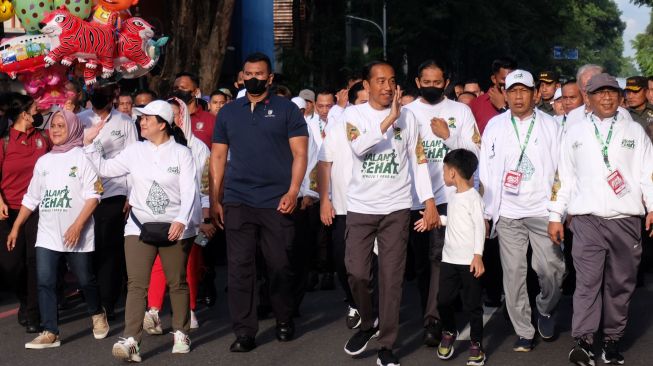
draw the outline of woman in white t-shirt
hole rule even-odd
[[[173,124],[174,114],[171,106],[166,101],[156,100],[141,108],[135,108],[136,112],[142,114],[140,122],[142,136],[146,141],[135,143],[128,146],[119,154],[111,159],[105,159],[96,151],[92,142],[104,125],[104,121],[86,130],[84,141],[86,154],[97,168],[101,177],[112,178],[129,174],[131,212],[125,227],[125,255],[128,280],[128,290],[126,302],[124,338],[113,345],[113,356],[120,360],[140,362],[140,342],[143,331],[143,312],[145,308],[152,266],[158,254],[160,257],[169,291],[173,314],[172,325],[174,338],[173,353],[188,353],[190,349],[190,340],[188,336],[190,325],[189,300],[189,289],[186,277],[187,260],[201,219],[195,164],[190,149],[176,142]],[[166,237],[155,241],[140,238],[144,228],[158,224],[160,229],[151,231]]]
[[[7,246],[10,251],[14,248],[20,229],[34,210],[39,209],[39,218],[36,246],[38,294],[43,332],[24,347],[31,349],[42,349],[60,346],[57,309],[57,298],[56,291],[59,260],[64,257],[78,280],[86,301],[88,311],[92,316],[94,338],[99,339],[105,338],[109,331],[106,315],[101,305],[95,277],[92,270],[92,253],[94,249],[94,225],[92,214],[99,202],[103,188],[94,168],[87,159],[82,149],[83,133],[83,126],[75,114],[67,111],[58,111],[53,116],[48,134],[54,146],[51,152],[39,158],[35,166],[33,176],[27,191],[23,198],[20,211],[7,240]]]
[[[168,100],[173,109],[175,125],[181,129],[186,140],[186,146],[191,150],[196,169],[196,181],[199,187],[203,221],[199,228],[201,235],[197,236],[190,252],[187,267],[187,281],[189,286],[190,298],[191,329],[199,328],[199,323],[195,315],[196,302],[199,282],[202,268],[202,246],[205,246],[215,233],[216,229],[211,222],[209,209],[210,205],[208,194],[208,179],[202,184],[203,177],[208,177],[208,161],[210,152],[207,146],[192,133],[190,116],[186,104],[178,98],[172,98]],[[148,294],[148,310],[145,314],[143,322],[144,330],[149,334],[156,335],[163,334],[159,312],[162,307],[166,289],[166,279],[159,255],[157,256],[152,269]]]

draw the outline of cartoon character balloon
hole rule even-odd
[[[12,3],[8,0],[4,0],[0,2],[0,22],[4,22],[13,18],[14,14],[14,8]]]
[[[63,7],[46,15],[43,21],[44,25],[41,32],[51,38],[54,43],[58,41],[58,45],[53,47],[44,59],[48,65],[53,65],[61,61],[62,65],[71,66],[76,59],[81,62],[86,62],[86,67],[90,69],[96,69],[98,64],[102,66],[102,77],[107,78],[114,72],[114,52],[116,43],[114,37],[114,30],[112,26],[86,22],[74,16]],[[87,86],[96,82],[95,78],[89,78],[85,79]]]

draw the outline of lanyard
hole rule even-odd
[[[600,133],[596,125],[593,114],[591,114],[590,118],[594,127],[595,136],[598,142],[601,147],[601,151],[603,158],[604,163],[610,172],[612,172],[611,166],[609,162],[608,153],[608,149],[612,138],[613,130],[614,125],[617,119],[618,114],[615,114],[611,123],[609,131],[606,140],[604,142]]]
[[[516,122],[515,121],[514,116],[511,115],[511,121],[513,126],[519,143],[520,143],[521,147],[521,151],[516,170],[518,170],[520,166],[524,156],[526,148],[529,142],[532,130],[535,122],[536,116],[535,112],[533,112],[533,116],[523,145],[521,145],[520,137]]]

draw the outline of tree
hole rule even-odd
[[[638,34],[632,42],[633,46],[636,51],[635,59],[636,59],[641,71],[644,75],[653,75],[653,11],[651,11],[651,20],[645,32]]]
[[[154,90],[165,90],[175,75],[182,71],[190,71],[197,72],[201,82],[200,87],[204,93],[211,92],[218,84],[221,69],[226,50],[235,0],[170,0],[165,2],[168,9],[168,29],[173,30],[171,40],[166,49],[165,61],[160,77],[153,77],[150,87]]]

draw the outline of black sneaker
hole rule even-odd
[[[437,347],[441,341],[442,335],[442,326],[439,321],[435,320],[426,325],[424,329],[423,340],[424,345],[431,347]]]
[[[513,351],[518,352],[529,352],[532,350],[533,346],[533,339],[530,339],[522,337],[518,337],[513,346]]]
[[[349,329],[355,329],[359,327],[361,323],[361,318],[359,313],[358,310],[350,306],[348,308],[348,313],[346,317],[346,324]]]
[[[382,348],[378,351],[377,366],[400,366],[400,363],[398,358],[394,355],[392,351],[385,348]]]
[[[548,315],[538,314],[538,322],[537,320],[538,331],[543,340],[550,340],[554,337],[555,333],[555,319],[552,315]]]
[[[574,364],[580,366],[595,366],[594,355],[592,351],[592,346],[582,339],[576,339],[576,343],[569,353],[569,361]]]
[[[603,342],[602,351],[602,359],[605,364],[614,364],[623,365],[625,362],[624,358],[619,351],[618,342],[613,340],[607,340]]]
[[[378,337],[379,332],[377,327],[373,327],[368,330],[360,330],[351,337],[345,346],[344,349],[346,353],[352,356],[358,355],[365,351],[368,343],[371,339]]]

